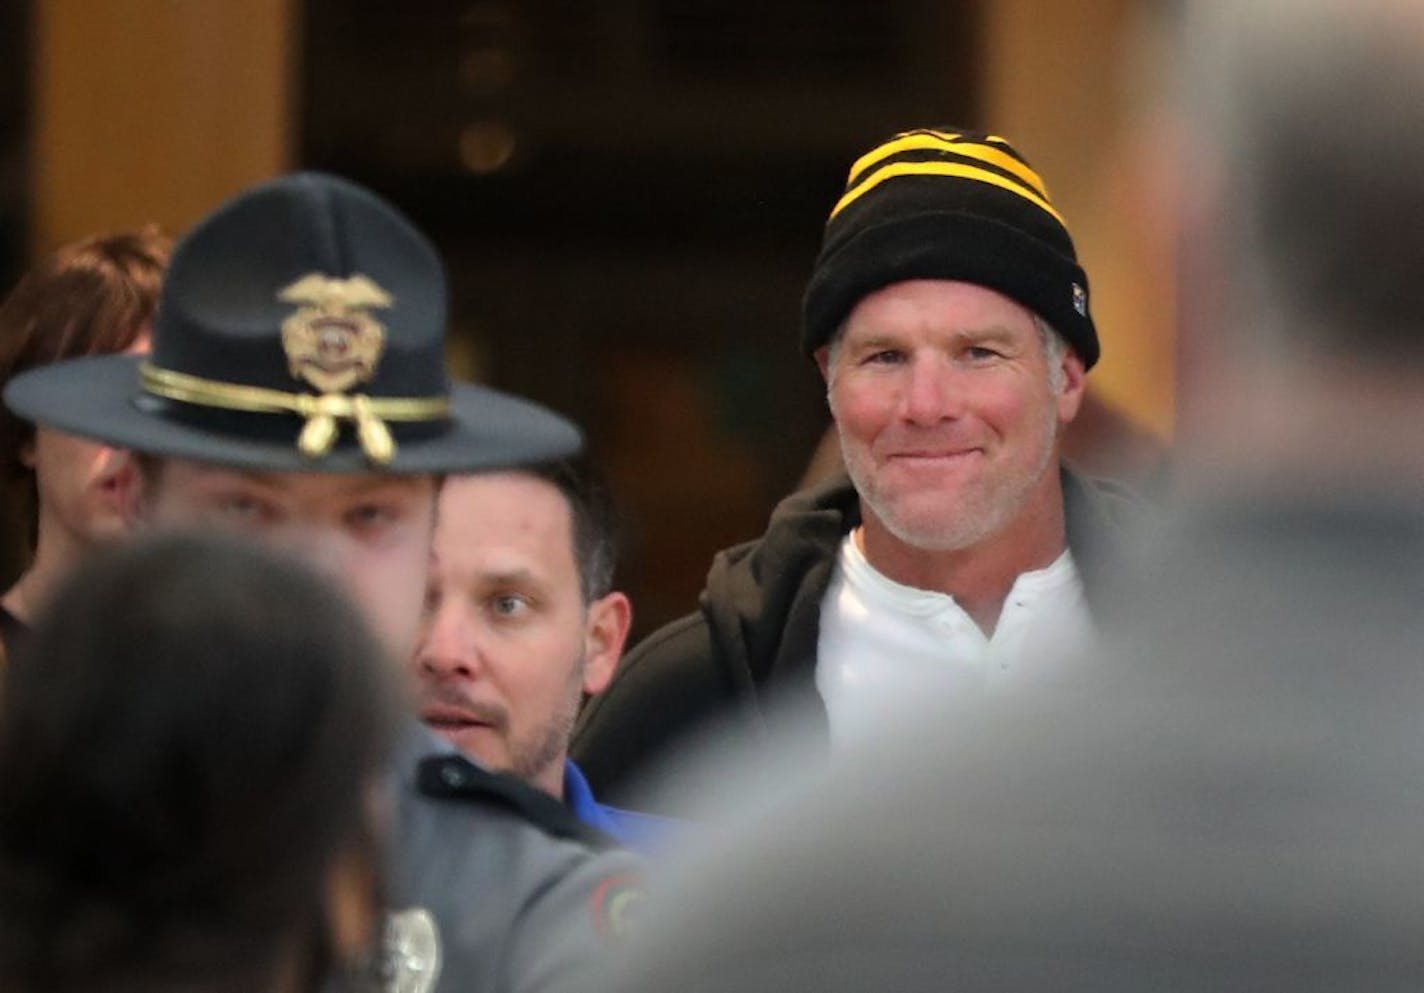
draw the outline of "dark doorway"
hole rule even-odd
[[[535,0],[475,0],[396,4],[381,0],[307,0],[300,161],[368,183],[401,205],[441,244],[452,274],[455,365],[468,376],[533,397],[579,420],[609,475],[629,526],[620,582],[636,603],[636,635],[692,607],[714,550],[760,533],[771,506],[796,483],[827,423],[820,377],[797,349],[800,298],[825,218],[853,157],[892,131],[934,123],[974,124],[975,4],[916,0],[613,0],[589,5]]]

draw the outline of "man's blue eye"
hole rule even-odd
[[[510,594],[495,597],[492,602],[492,606],[496,614],[508,617],[517,616],[526,610],[529,602],[522,596]]]

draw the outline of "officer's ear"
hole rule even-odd
[[[584,694],[595,695],[603,691],[611,681],[622,654],[631,623],[632,610],[630,601],[625,594],[615,591],[592,602],[588,607],[585,628],[585,660],[582,685]]]

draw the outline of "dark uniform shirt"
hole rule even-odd
[[[397,812],[389,870],[390,906],[396,912],[424,911],[438,933],[438,975],[432,986],[398,982],[389,986],[414,993],[426,989],[459,993],[527,993],[585,988],[618,947],[641,899],[640,861],[602,833],[579,822],[562,803],[516,779],[483,770],[414,723],[398,747],[395,770]],[[436,968],[418,961],[422,949],[407,949],[396,954],[395,971],[430,975]]]

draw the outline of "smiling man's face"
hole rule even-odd
[[[939,551],[964,550],[996,535],[1057,497],[1055,456],[1058,430],[1076,414],[1083,386],[1082,362],[1068,349],[1061,360],[1061,375],[1050,376],[1049,357],[1031,311],[994,290],[968,283],[940,280],[916,280],[892,284],[864,298],[850,314],[834,347],[818,352],[847,468],[862,499],[866,528],[881,528],[908,547]]]

